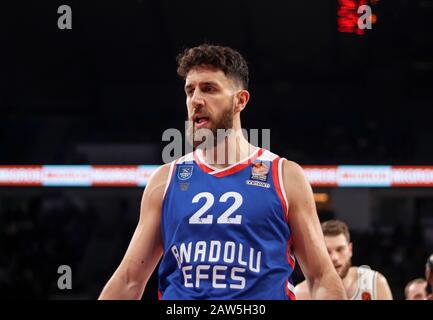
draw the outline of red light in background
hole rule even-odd
[[[338,31],[344,33],[354,33],[362,36],[366,32],[358,27],[358,19],[362,16],[358,12],[358,8],[363,5],[367,4],[366,0],[339,0],[339,5],[337,13]],[[374,24],[377,20],[377,17],[372,15],[370,18]],[[374,4],[375,4],[379,1],[377,0]]]

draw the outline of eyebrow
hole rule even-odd
[[[213,85],[220,86],[217,82],[213,81],[203,81],[205,82],[200,82],[199,85]],[[185,86],[184,89],[186,91],[192,87],[194,86],[191,84],[189,84]]]
[[[190,89],[192,86],[192,84],[188,84],[190,85],[186,85],[184,88],[185,91],[189,91],[187,90]]]

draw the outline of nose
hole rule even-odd
[[[194,92],[192,96],[190,101],[193,108],[196,109],[204,106],[204,99],[198,87]]]
[[[330,255],[331,259],[334,264],[337,262],[338,262],[338,256],[335,252],[331,252]]]

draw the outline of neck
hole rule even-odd
[[[354,295],[355,291],[357,287],[358,276],[357,273],[357,268],[351,266],[347,274],[342,280],[344,286],[349,296],[350,294],[349,298]]]
[[[211,165],[217,168],[224,168],[239,162],[247,158],[254,152],[258,149],[252,145],[241,135],[231,134],[223,139],[214,146],[210,148],[203,149],[202,153],[203,159],[206,163]]]

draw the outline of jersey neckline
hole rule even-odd
[[[255,151],[250,155],[244,159],[236,163],[225,168],[217,168],[211,165],[207,164],[201,156],[201,152],[195,151],[193,153],[193,157],[200,169],[206,173],[219,178],[221,177],[225,177],[240,171],[244,169],[251,164],[265,152],[262,148],[257,147]]]

